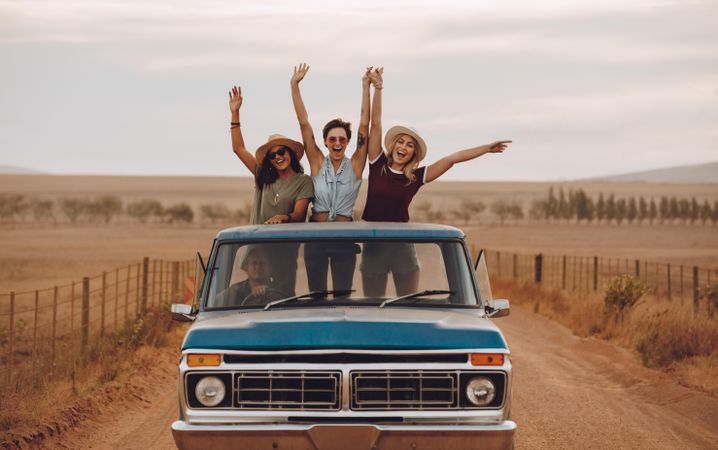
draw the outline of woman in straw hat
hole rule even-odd
[[[415,195],[423,185],[436,179],[445,173],[455,164],[471,160],[488,153],[502,153],[511,141],[499,141],[455,152],[427,166],[419,167],[419,163],[425,158],[427,151],[426,143],[415,129],[396,125],[387,131],[384,141],[386,150],[382,152],[381,143],[382,128],[381,121],[381,113],[383,78],[381,69],[375,73],[374,92],[371,109],[371,127],[369,132],[368,155],[370,166],[367,199],[362,218],[367,221],[409,222],[409,205]],[[388,272],[392,272],[397,294],[402,295],[418,290],[419,266],[414,246],[409,244],[398,250],[395,243],[390,252],[383,244],[365,245],[361,269],[365,294],[375,296],[385,296]]]
[[[314,185],[313,210],[309,220],[320,222],[349,221],[353,220],[353,210],[357,199],[367,155],[366,140],[369,124],[369,78],[372,68],[367,68],[362,80],[362,95],[361,110],[356,149],[350,159],[345,155],[351,136],[351,124],[339,118],[329,121],[324,127],[322,133],[324,144],[328,151],[326,156],[316,142],[307,111],[302,98],[299,85],[309,71],[307,63],[295,67],[290,83],[293,103],[304,143]],[[304,245],[304,255],[310,291],[326,290],[328,270],[331,267],[334,290],[351,290],[358,246],[354,245],[319,243],[309,243]]]
[[[253,224],[274,224],[305,221],[308,205],[314,194],[311,177],[304,175],[300,161],[304,153],[303,144],[278,134],[271,135],[266,143],[259,147],[253,156],[246,148],[241,130],[239,111],[242,103],[241,87],[235,86],[229,91],[229,103],[231,114],[230,128],[233,151],[255,177],[255,188],[250,221]],[[293,292],[296,278],[296,261],[298,248],[287,248],[290,253],[278,252],[272,253],[272,265],[278,272],[287,273],[287,292]]]

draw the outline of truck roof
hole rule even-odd
[[[316,222],[269,225],[248,225],[221,230],[216,236],[217,240],[242,240],[293,239],[329,238],[369,239],[374,238],[425,239],[461,239],[465,236],[462,230],[447,225],[391,222],[359,222]]]

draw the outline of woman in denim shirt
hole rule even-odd
[[[307,64],[300,64],[294,71],[290,82],[293,102],[310,166],[314,189],[313,207],[310,221],[324,222],[329,221],[351,221],[360,186],[367,155],[366,139],[369,123],[369,87],[372,68],[367,68],[362,80],[362,103],[356,150],[351,158],[345,157],[346,149],[351,138],[351,124],[338,118],[332,120],[324,126],[322,135],[329,154],[323,154],[317,145],[304,103],[298,86],[310,68]],[[355,245],[319,243],[305,244],[304,255],[309,287],[311,291],[327,290],[328,269],[331,265],[333,290],[351,290],[357,254],[360,248]]]

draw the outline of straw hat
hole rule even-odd
[[[257,149],[255,153],[256,160],[261,165],[269,149],[275,146],[285,146],[293,150],[299,160],[301,160],[304,154],[304,147],[301,143],[288,138],[280,134],[273,134],[269,136],[268,141]]]
[[[385,137],[385,147],[388,153],[391,151],[391,146],[398,136],[404,134],[411,136],[418,144],[418,160],[421,161],[426,157],[427,147],[425,141],[421,138],[416,129],[402,126],[394,126],[387,131]]]

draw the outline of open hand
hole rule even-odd
[[[493,153],[501,153],[509,146],[507,145],[513,142],[510,140],[505,140],[503,141],[497,141],[487,145],[488,152]]]
[[[284,222],[287,218],[287,214],[279,214],[281,215],[277,215],[273,216],[266,221],[265,220],[265,224],[279,224]]]
[[[309,69],[309,66],[305,63],[303,63],[298,66],[294,66],[294,72],[290,82],[292,84],[298,84],[304,77],[307,73]]]
[[[229,92],[229,106],[231,112],[238,112],[241,106],[242,102],[241,87],[235,85]]]

